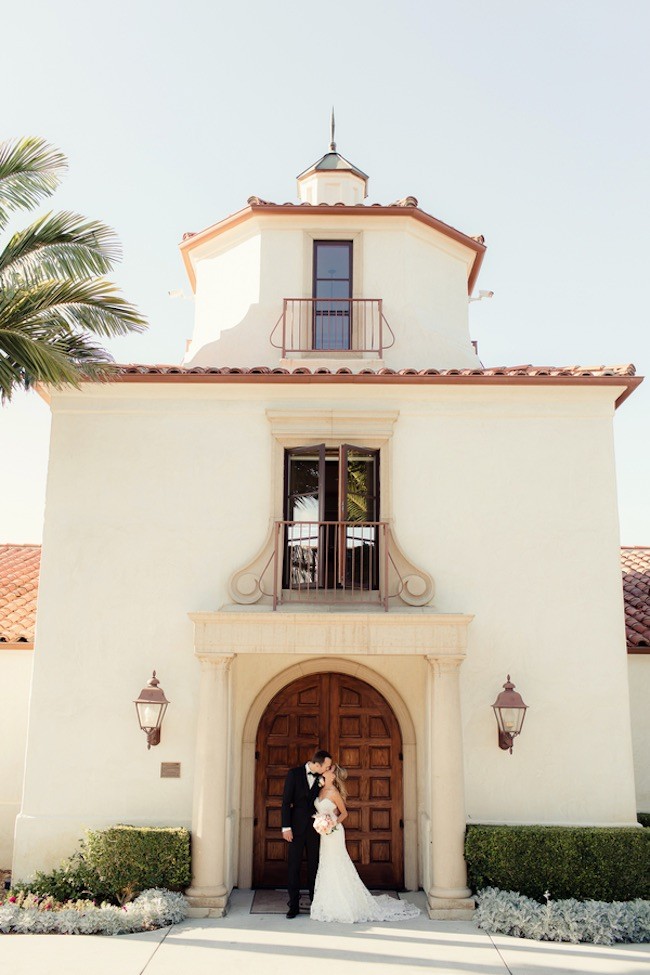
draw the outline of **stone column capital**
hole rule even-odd
[[[235,653],[227,654],[217,654],[202,652],[197,652],[196,655],[200,662],[202,667],[211,668],[228,671],[233,661],[237,655]]]
[[[464,660],[466,655],[443,655],[429,654],[425,656],[435,677],[452,676],[457,674]]]

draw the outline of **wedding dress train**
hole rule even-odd
[[[321,836],[318,874],[316,878],[314,899],[311,908],[311,918],[320,921],[350,923],[380,921],[397,921],[412,918],[420,914],[420,910],[410,903],[392,898],[387,895],[373,896],[363,884],[356,869],[347,852],[343,827],[341,823],[331,834]],[[318,814],[328,814],[334,818],[338,807],[328,798],[314,800]]]

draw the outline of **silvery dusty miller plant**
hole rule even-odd
[[[182,894],[159,889],[150,889],[142,893],[133,901],[122,907],[107,904],[97,905],[90,901],[82,900],[58,904],[51,898],[39,898],[32,894],[9,896],[0,906],[0,933],[47,933],[116,935],[155,929],[182,921],[187,915],[187,903]]]
[[[553,901],[547,890],[545,906],[519,893],[486,888],[478,894],[478,908],[475,919],[479,927],[490,933],[498,933],[535,940],[578,943],[582,942],[609,945],[619,942],[637,943],[650,941],[650,901],[639,899],[627,902],[580,901],[571,899]]]

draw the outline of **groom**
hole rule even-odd
[[[305,765],[289,770],[285,782],[282,803],[282,838],[289,843],[288,858],[288,892],[289,896],[287,918],[294,918],[299,914],[300,874],[303,851],[307,850],[307,868],[310,897],[313,901],[315,880],[318,868],[320,837],[313,828],[312,821],[315,812],[314,801],[318,797],[320,775],[332,766],[332,757],[329,752],[319,749]]]

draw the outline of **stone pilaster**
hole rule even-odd
[[[206,916],[221,917],[227,913],[229,894],[226,884],[226,846],[227,798],[229,777],[230,699],[230,670],[234,654],[213,655],[203,654],[199,656],[201,668],[192,824],[192,884],[186,893],[193,916]]]
[[[460,666],[465,656],[436,656],[428,655],[427,659],[430,665],[428,703],[430,738],[429,742],[430,768],[430,812],[431,838],[429,874],[432,879],[430,888],[427,892],[429,913],[431,918],[448,918],[467,917],[474,906],[467,883],[466,863],[464,857],[464,840],[466,821],[464,794],[464,774],[459,679]]]

